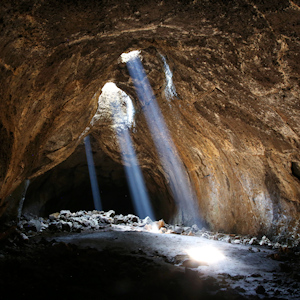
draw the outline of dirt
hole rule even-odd
[[[149,299],[158,296],[162,299],[181,299],[185,298],[193,299],[193,295],[200,294],[210,298],[209,291],[215,291],[220,288],[215,280],[211,279],[202,280],[192,271],[183,272],[155,262],[148,258],[141,255],[122,255],[116,251],[106,250],[98,251],[92,248],[82,249],[72,244],[49,242],[44,240],[38,243],[32,243],[24,245],[10,253],[9,257],[1,261],[1,274],[7,274],[1,280],[1,284],[4,288],[5,294],[4,299],[15,299],[19,297],[42,298],[63,297],[88,298],[113,299],[125,296],[129,297]],[[16,282],[19,287],[16,289]]]
[[[115,225],[101,230],[73,234],[44,232],[27,239],[14,229],[5,237],[1,239],[0,250],[0,275],[1,299],[17,299],[21,298],[44,299],[56,298],[77,299],[84,297],[86,299],[201,299],[299,299],[300,292],[299,257],[294,249],[276,251],[263,247],[249,247],[220,242],[191,236],[184,236],[172,234],[157,234],[145,232],[132,231],[128,226]],[[227,262],[215,265],[189,263],[183,251],[184,247],[204,243],[213,244],[224,252]]]

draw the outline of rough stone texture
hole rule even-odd
[[[5,212],[8,197],[24,180],[44,173],[67,158],[81,142],[97,109],[97,100],[103,85],[112,80],[133,99],[136,107],[135,126],[132,135],[143,171],[152,188],[163,194],[168,192],[164,171],[159,164],[144,118],[125,65],[120,62],[119,55],[125,51],[141,49],[145,69],[174,140],[198,197],[200,213],[208,224],[215,230],[255,234],[263,233],[269,235],[290,233],[296,235],[299,230],[299,211],[300,189],[299,172],[300,154],[299,150],[300,114],[299,61],[300,1],[232,1],[226,5],[221,1],[150,1],[146,3],[135,1],[61,1],[3,1],[0,10],[0,98],[0,183],[1,215]],[[121,161],[110,119],[101,116],[90,130],[104,152],[116,161]],[[164,90],[166,84],[163,61],[160,54],[164,55],[172,71],[177,97],[168,102]],[[167,211],[171,197],[166,197],[166,202],[161,209]]]

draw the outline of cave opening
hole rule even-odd
[[[105,126],[111,127],[111,138],[116,149],[99,149],[109,157],[115,151],[113,160],[117,161],[119,165],[123,165],[125,169],[125,180],[127,180],[126,188],[124,193],[126,198],[134,201],[126,210],[141,217],[150,216],[151,219],[156,220],[152,205],[156,206],[154,211],[167,220],[173,217],[173,222],[186,225],[201,224],[196,197],[180,158],[164,120],[163,114],[156,102],[155,97],[141,63],[138,59],[141,54],[140,50],[121,54],[122,63],[126,63],[143,112],[146,118],[149,132],[154,142],[161,165],[164,171],[159,174],[169,186],[160,188],[163,192],[156,188],[152,189],[150,197],[147,190],[150,184],[144,182],[143,174],[146,170],[141,171],[134,145],[130,135],[138,130],[135,123],[135,108],[131,98],[113,82],[108,82],[102,87],[101,92],[97,100],[98,105],[97,110],[84,133],[93,132],[94,125],[101,126],[104,119]],[[64,192],[53,197],[57,200],[51,200],[52,204],[45,199],[39,202],[44,202],[41,215],[46,216],[51,210],[68,209],[68,204],[71,210],[78,209],[80,201],[74,198],[91,198],[91,191],[85,186],[87,180],[83,179],[82,183],[77,182],[76,187],[67,188],[61,188]],[[169,101],[176,96],[176,90],[172,80],[173,75],[164,56],[159,53],[157,55],[161,60],[165,77],[165,97]],[[107,188],[102,186],[107,184],[98,176],[101,193],[97,196],[96,180],[92,180],[92,193],[94,201],[94,207],[99,210],[100,205],[97,204]],[[36,210],[39,204],[30,205],[31,200],[25,200],[24,212],[29,211],[33,206]],[[70,189],[70,195],[74,194],[74,190],[81,185],[80,193],[75,193],[73,201],[68,200],[67,190]],[[31,199],[33,186],[32,183],[25,198]],[[84,207],[93,208],[90,200],[84,200]],[[172,202],[175,202],[175,206],[167,212],[166,206],[173,206]],[[105,148],[98,139],[98,143],[96,147]],[[122,213],[126,202],[121,200]],[[107,207],[104,203],[104,208],[114,209],[118,206]],[[174,199],[160,201],[164,197]],[[98,148],[94,148],[94,153],[99,152]],[[148,181],[156,181],[147,176]],[[70,174],[71,170],[67,170],[66,174]],[[100,161],[98,168],[102,167]]]
[[[85,132],[89,130],[103,118],[103,111],[107,113],[106,118],[110,120],[107,125],[112,128],[112,139],[119,138],[114,143],[119,152],[113,160],[106,151],[101,150],[101,146],[93,136],[86,136],[83,143],[79,145],[73,154],[64,162],[37,178],[33,179],[27,191],[23,208],[24,215],[30,213],[39,216],[45,217],[54,212],[67,209],[72,211],[85,210],[114,210],[119,214],[135,214],[141,217],[149,216],[155,219],[146,191],[143,176],[140,170],[136,170],[139,166],[136,157],[134,162],[130,162],[135,155],[128,131],[134,127],[134,107],[129,96],[112,82],[107,82],[103,87],[99,96],[97,110]],[[147,212],[138,209],[139,201],[146,197],[144,207],[148,205]],[[84,156],[84,148],[86,157]]]
[[[112,82],[108,82],[103,86],[101,94],[99,98],[99,103],[102,103],[108,100],[111,111],[111,117],[113,121],[113,125],[117,138],[122,160],[124,167],[127,181],[130,189],[131,197],[133,201],[133,205],[135,210],[135,214],[141,218],[150,217],[153,221],[155,218],[145,182],[137,156],[134,144],[130,134],[130,130],[134,125],[134,109],[131,98],[126,93],[120,89]]]
[[[103,119],[103,111],[108,125],[112,129],[111,134],[116,150],[103,150],[99,141],[93,137],[93,133],[84,138],[84,142],[80,144],[72,155],[65,161],[46,173],[32,180],[26,193],[25,201],[23,205],[23,214],[32,214],[37,216],[46,217],[52,213],[64,210],[78,211],[83,210],[93,211],[93,209],[106,211],[113,210],[118,214],[135,214],[142,218],[149,216],[152,220],[156,220],[150,201],[147,189],[134,148],[133,142],[129,132],[135,130],[135,110],[131,98],[113,82],[107,82],[102,88],[98,100],[98,108],[85,132],[92,131],[94,125]],[[116,152],[115,158],[110,157],[110,151]],[[158,197],[152,194],[152,200]],[[85,157],[83,153],[85,148]]]
[[[28,188],[23,206],[23,214],[32,214],[37,216],[46,217],[53,213],[62,210],[78,211],[82,210],[91,211],[95,209],[94,205],[92,192],[85,153],[84,145],[82,143],[69,158],[51,170],[40,176],[32,180]],[[106,211],[110,210],[114,210],[119,214],[134,214],[134,209],[132,203],[130,192],[126,179],[125,171],[121,164],[111,159],[108,155],[101,151],[93,152],[102,205],[102,209]],[[91,141],[92,145],[96,144],[95,140],[91,135]]]

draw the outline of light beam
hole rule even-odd
[[[142,173],[139,166],[133,144],[127,128],[122,130],[118,131],[118,135],[119,143],[121,149],[121,153],[124,164],[127,180],[128,180],[131,194],[134,201],[133,202],[135,210],[138,216],[143,219],[148,216],[153,220],[155,220],[154,214],[151,206],[144,180]]]
[[[145,117],[164,169],[168,177],[170,186],[176,203],[180,210],[182,215],[178,216],[178,220],[186,224],[200,224],[199,212],[195,195],[189,182],[188,176],[172,140],[160,109],[158,105],[147,77],[139,57],[135,52],[134,55],[127,54],[125,62],[126,60],[127,67],[131,76],[140,102],[142,106]]]
[[[133,201],[134,208],[136,213],[140,218],[144,218],[148,216],[153,220],[155,219],[153,211],[147,191],[144,180],[137,158],[136,154],[130,134],[129,129],[134,123],[134,108],[130,97],[113,83],[109,81],[102,89],[102,93],[100,97],[102,97],[104,102],[110,103],[110,107],[118,140],[124,165],[126,176]]]
[[[86,136],[84,140],[85,149],[86,153],[88,167],[92,192],[94,204],[95,209],[99,211],[103,210],[102,209],[100,194],[97,179],[95,167],[93,157],[91,145],[89,136]]]

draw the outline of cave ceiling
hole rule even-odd
[[[132,136],[143,172],[161,189],[165,189],[164,171],[159,164],[145,120],[126,66],[120,59],[121,53],[140,49],[144,68],[198,199],[200,214],[213,229],[246,233],[268,232],[278,234],[287,229],[299,234],[300,168],[299,136],[300,132],[300,90],[299,83],[300,1],[227,1],[150,1],[41,1],[4,1],[0,8],[0,210],[3,215],[8,204],[8,196],[26,179],[31,179],[48,171],[68,158],[87,134],[92,134],[96,147],[117,162],[121,159],[110,119],[100,111],[96,120],[90,125],[98,108],[98,98],[105,83],[113,82],[133,99],[135,110],[135,125]],[[170,68],[176,93],[170,100],[167,96],[166,63]]]

